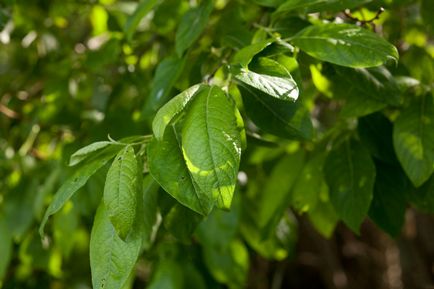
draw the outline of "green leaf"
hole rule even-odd
[[[330,199],[338,215],[354,232],[358,233],[361,224],[368,212],[373,194],[373,189],[375,178],[375,166],[367,150],[359,143],[353,140],[345,140],[342,144],[332,150],[327,157],[324,167],[325,178],[330,190]]]
[[[361,141],[367,148],[370,152],[372,156],[384,162],[391,164],[396,164],[398,161],[396,155],[394,151],[393,142],[393,125],[389,119],[381,113],[377,112],[363,117],[358,119],[358,133],[360,137]]]
[[[204,260],[207,267],[212,276],[219,282],[228,285],[229,288],[244,288],[246,281],[249,268],[249,256],[246,246],[239,240],[235,239],[230,241],[229,245],[221,247],[210,246],[204,242],[203,247]]]
[[[155,230],[159,228],[156,225],[158,217],[158,205],[157,201],[159,186],[157,182],[149,174],[144,177],[143,183],[143,196],[142,200],[144,213],[143,214],[144,218],[143,221],[143,234],[142,232],[144,242],[143,246],[145,250],[148,250],[151,246],[154,240],[155,234]]]
[[[315,25],[309,26],[301,31],[291,39],[292,44],[298,47],[313,57],[325,61],[344,66],[356,68],[379,66],[389,60],[398,61],[399,56],[396,48],[378,35],[370,31],[355,25],[347,24],[340,24],[328,23],[330,24]]]
[[[117,154],[118,148],[116,148],[109,150],[103,154],[85,164],[81,167],[69,178],[68,178],[58,190],[55,195],[54,198],[47,209],[42,220],[39,230],[40,235],[43,236],[44,232],[44,229],[49,217],[59,211],[63,206],[74,194],[76,192],[86,184],[87,180]]]
[[[97,152],[99,152],[110,145],[114,145],[117,144],[109,141],[99,141],[101,142],[96,142],[82,148],[77,151],[73,154],[71,155],[69,163],[69,166],[74,166],[86,159],[92,156]]]
[[[135,265],[141,250],[142,242],[142,238],[140,230],[136,230],[128,236],[125,241],[118,236],[109,218],[108,213],[102,202],[96,214],[90,240],[90,263],[92,275],[92,284],[94,289],[116,289],[123,288],[126,284],[130,276],[134,271]]]
[[[0,263],[0,288],[2,284],[2,282],[7,271],[8,267],[12,254],[12,247],[13,243],[12,240],[12,236],[7,224],[7,223],[2,214],[0,214],[0,250],[1,254]]]
[[[188,106],[190,102],[194,99],[194,97],[203,87],[200,83],[189,88],[176,96],[164,105],[157,113],[153,121],[152,126],[153,131],[154,135],[158,140],[162,140],[166,128],[169,124],[173,124],[173,120],[177,118]]]
[[[160,107],[166,103],[169,99],[171,90],[181,74],[184,68],[185,63],[185,59],[176,57],[177,56],[172,56],[164,59],[158,66],[156,70],[150,94],[146,101],[143,111],[143,115],[145,118],[149,118],[153,117]]]
[[[233,102],[219,87],[213,86],[200,91],[191,105],[184,121],[182,131],[182,151],[187,167],[192,178],[200,190],[210,195],[210,199],[216,202],[218,208],[230,208],[232,197],[236,184],[241,152],[241,144],[240,133],[237,128],[237,120],[235,114],[236,107]]]
[[[295,138],[308,139],[312,138],[313,133],[313,129],[309,114],[304,107],[301,106],[299,102],[290,102],[277,99],[266,94],[254,88],[244,85],[240,85],[239,88],[242,95],[245,108],[248,117],[260,128],[266,132],[289,139]]]
[[[433,172],[434,166],[434,110],[433,95],[429,93],[421,97],[412,100],[411,104],[403,110],[396,120],[393,133],[393,140],[396,153],[399,160],[405,172],[415,186],[418,187],[428,180]]]
[[[263,41],[254,43],[241,49],[234,55],[232,63],[235,64],[240,64],[242,67],[247,68],[249,63],[251,62],[255,55],[256,55],[262,51],[271,44],[273,43],[273,40],[268,39]]]
[[[401,168],[397,166],[377,162],[376,167],[377,175],[375,181],[373,200],[369,211],[369,215],[377,225],[393,237],[400,236],[402,225],[403,227],[407,201],[407,196],[411,190],[410,182]]]
[[[263,70],[262,74],[251,71],[245,68],[242,68],[236,71],[235,78],[250,86],[255,88],[275,98],[288,101],[295,101],[298,97],[298,88],[290,73],[281,65],[273,60],[262,57],[261,62]],[[268,64],[268,67],[264,66]]]
[[[192,239],[191,237],[194,232],[199,224],[203,220],[203,216],[178,203],[176,203],[168,212],[164,217],[164,225],[167,230],[176,238],[181,241],[185,243],[190,243]]]
[[[170,126],[165,131],[163,140],[159,141],[155,139],[149,143],[147,152],[149,169],[151,174],[164,190],[183,205],[203,215],[208,215],[214,205],[212,197],[209,193],[201,190],[196,184],[186,166],[181,149],[180,137],[174,126]]]
[[[422,211],[429,213],[434,213],[434,176],[433,174],[427,182],[426,182],[420,187],[415,191],[411,192],[409,195],[410,200],[412,204],[414,204],[416,208]]]
[[[184,278],[182,268],[179,263],[172,260],[162,259],[158,264],[153,275],[150,283],[146,289],[180,289],[184,288],[183,286]]]
[[[283,0],[253,0],[253,2],[257,3],[259,5],[267,7],[277,7],[285,1]]]
[[[278,8],[277,12],[289,12],[295,10],[304,9],[308,13],[318,12],[330,10],[333,11],[338,11],[346,9],[350,9],[361,5],[365,3],[371,2],[371,0],[287,0]]]
[[[142,0],[137,6],[132,15],[129,16],[124,27],[124,32],[125,36],[128,41],[131,41],[132,37],[135,33],[136,29],[140,22],[142,18],[146,16],[153,8],[159,1],[160,0]]]
[[[318,232],[322,235],[327,238],[331,237],[339,219],[337,215],[333,206],[329,200],[322,200],[320,199],[317,204],[314,208],[308,211],[308,217],[312,224]]]
[[[212,11],[213,7],[213,0],[203,0],[199,7],[192,8],[184,15],[180,23],[176,32],[175,48],[178,56],[181,57],[185,51],[196,41],[203,31],[208,23],[208,18]]]
[[[137,185],[136,180],[138,168],[137,162],[134,150],[131,146],[127,146],[119,152],[112,164],[108,172],[104,188],[104,193],[103,197],[106,210],[113,225],[118,235],[124,240],[132,228],[136,213],[137,201]]]

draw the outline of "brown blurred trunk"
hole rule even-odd
[[[361,236],[356,236],[343,225],[339,225],[331,239],[327,240],[318,234],[304,217],[300,217],[299,228],[299,239],[294,259],[281,262],[269,262],[257,256],[253,258],[250,279],[249,289],[278,289],[282,288],[301,289],[410,289],[434,289],[434,217],[422,214],[409,210],[407,214],[405,227],[401,236],[395,240],[391,238],[370,221],[366,221],[361,228]]]

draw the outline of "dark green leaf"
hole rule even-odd
[[[184,280],[182,269],[179,263],[178,263],[173,260],[160,260],[156,268],[150,283],[146,289],[182,289]]]
[[[302,50],[313,57],[339,65],[357,68],[379,66],[389,60],[398,61],[399,56],[396,48],[378,35],[370,31],[355,25],[347,24],[339,24],[329,23],[331,24],[313,25],[305,28],[292,38],[291,42]]]
[[[175,237],[179,240],[187,243],[191,243],[191,237],[194,232],[199,224],[203,220],[203,216],[183,206],[178,203],[176,203],[169,211],[164,217],[164,225],[167,230]]]
[[[415,186],[418,187],[428,180],[434,169],[434,110],[433,95],[429,93],[413,100],[411,104],[403,110],[396,120],[393,135],[393,140],[396,153],[399,160],[405,172]]]
[[[145,118],[149,118],[153,117],[160,107],[166,103],[169,99],[171,90],[183,70],[185,62],[185,59],[173,56],[164,59],[158,66],[156,70],[150,94],[146,101],[143,111],[143,115]]]
[[[0,263],[0,287],[2,284],[2,282],[8,267],[12,254],[12,247],[13,243],[12,240],[12,236],[8,227],[7,223],[2,214],[0,214],[0,250],[1,254]]]
[[[377,162],[376,167],[377,174],[375,180],[373,200],[370,208],[369,215],[374,221],[379,226],[393,237],[398,236],[404,223],[405,212],[406,208],[407,196],[411,188],[410,182],[400,167],[390,165]]]
[[[371,2],[371,0],[287,0],[278,8],[277,12],[290,12],[290,11],[303,9],[309,13],[325,11],[338,11],[346,9],[350,9],[361,5],[368,2]]]
[[[428,181],[424,183],[421,187],[414,191],[410,194],[410,199],[413,204],[419,209],[425,212],[432,213],[434,213],[434,175],[432,175]]]
[[[256,89],[247,86],[247,85],[239,86],[243,99],[247,115],[257,126],[266,132],[271,133],[286,138],[293,138],[310,139],[313,134],[313,129],[309,114],[304,107],[302,107],[298,101],[294,103],[277,99],[266,94]]]
[[[360,225],[367,215],[373,194],[373,189],[375,178],[375,166],[366,148],[359,143],[353,140],[345,140],[342,144],[332,149],[327,158],[324,167],[325,178],[330,190],[330,199],[339,217],[355,232],[359,232]]]
[[[203,31],[208,23],[208,18],[212,11],[213,7],[213,0],[203,0],[199,7],[192,8],[184,15],[178,27],[176,34],[176,39],[175,46],[177,55],[181,57],[186,50],[196,41]]]

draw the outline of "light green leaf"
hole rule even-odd
[[[310,26],[302,30],[291,39],[292,44],[298,47],[313,57],[336,64],[349,67],[358,68],[378,66],[389,60],[398,61],[399,56],[396,48],[378,35],[370,31],[355,25],[328,23],[330,24],[314,25]]]
[[[257,89],[273,97],[283,100],[289,101],[293,101],[297,100],[299,92],[297,85],[288,72],[286,77],[283,77],[257,73],[244,68],[241,68],[235,76],[236,78],[244,83]]]
[[[319,199],[315,207],[308,212],[308,217],[312,224],[318,232],[326,238],[330,238],[339,220],[337,215],[333,206],[329,200],[323,200]]]
[[[116,231],[121,238],[121,239],[125,239],[129,232],[131,231],[136,213],[137,201],[137,185],[136,180],[138,168],[137,162],[134,150],[131,146],[127,146],[119,152],[112,164],[108,172],[104,188],[104,193],[103,197],[105,206],[110,219]]]
[[[174,126],[170,126],[165,131],[163,140],[159,141],[156,139],[149,143],[147,152],[149,169],[151,174],[164,190],[183,205],[203,215],[208,215],[214,205],[212,197],[209,193],[201,190],[196,184],[186,166],[181,149],[180,137]]]
[[[186,165],[192,178],[200,190],[210,195],[211,200],[216,201],[219,208],[230,208],[232,197],[236,183],[241,152],[241,143],[240,134],[237,128],[237,120],[234,112],[236,108],[233,101],[218,87],[212,86],[200,91],[191,105],[184,121],[182,131],[182,150]]]
[[[141,249],[142,243],[142,237],[139,230],[135,231],[127,237],[125,241],[118,236],[109,218],[108,214],[102,202],[96,214],[90,240],[90,263],[92,275],[92,283],[94,289],[116,289],[123,288],[133,271]]]
[[[153,121],[152,126],[153,132],[156,138],[161,141],[163,138],[165,130],[168,125],[173,123],[173,120],[185,110],[191,101],[198,92],[203,87],[200,83],[189,88],[176,96],[164,105],[157,113]]]
[[[129,16],[124,27],[124,32],[125,36],[128,41],[131,41],[133,35],[142,18],[148,14],[159,1],[160,0],[142,0],[137,6],[132,15]]]
[[[185,62],[185,58],[179,58],[175,56],[171,56],[164,59],[158,66],[156,70],[150,94],[147,98],[143,111],[143,115],[145,118],[149,118],[153,117],[160,107],[166,103],[170,97],[170,92],[180,75],[184,68]]]
[[[74,166],[86,159],[94,155],[94,153],[98,152],[107,147],[110,145],[117,144],[112,142],[106,141],[101,141],[99,142],[95,142],[91,144],[80,149],[70,156],[69,166]]]
[[[81,167],[69,178],[68,178],[58,190],[55,195],[54,198],[47,209],[40,225],[39,232],[41,236],[44,234],[44,229],[49,217],[59,211],[63,206],[74,194],[76,192],[86,184],[87,180],[109,161],[111,159],[115,156],[117,152],[117,148],[109,150],[103,154],[94,159],[90,162],[85,164]]]
[[[251,62],[254,56],[263,50],[271,44],[273,43],[273,40],[268,39],[263,41],[254,43],[241,49],[234,55],[232,63],[235,64],[240,64],[242,67],[247,68],[249,63]]]
[[[356,141],[345,140],[342,144],[332,150],[327,157],[324,167],[324,172],[326,181],[329,187],[330,199],[338,215],[354,232],[358,233],[360,225],[366,216],[373,196],[373,189],[375,178],[375,166],[366,148]]]
[[[1,287],[3,279],[7,270],[10,260],[12,253],[12,236],[7,224],[7,223],[2,214],[0,214],[0,250],[1,254],[0,263],[0,287]]]
[[[428,180],[433,172],[434,166],[434,110],[433,95],[430,93],[413,100],[411,104],[403,110],[396,120],[393,133],[393,138],[394,146],[398,159],[407,175],[415,186],[418,187]]]
[[[188,49],[198,38],[208,23],[208,18],[212,11],[213,7],[213,0],[203,0],[199,7],[192,8],[184,15],[178,28],[176,34],[175,47],[177,55],[180,57],[183,55],[184,51]]]

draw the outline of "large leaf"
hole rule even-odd
[[[433,95],[429,93],[421,97],[414,99],[410,105],[403,110],[396,120],[393,135],[393,140],[396,153],[399,160],[405,172],[415,186],[418,187],[424,183],[430,177],[433,172],[434,166],[434,110]]]
[[[131,231],[136,213],[137,201],[137,185],[136,181],[138,166],[134,150],[131,146],[127,146],[119,152],[112,164],[108,172],[104,188],[104,193],[103,197],[105,206],[110,219],[116,231],[121,238],[125,239],[129,232]]]
[[[378,66],[389,60],[398,61],[399,56],[396,48],[378,35],[370,31],[355,25],[347,24],[339,24],[329,23],[331,24],[314,25],[307,27],[301,31],[291,39],[292,43],[311,56],[319,59],[325,61],[344,66],[358,68]]]
[[[191,105],[184,121],[182,131],[182,148],[183,154],[188,170],[197,186],[200,190],[210,195],[211,199],[216,202],[219,208],[230,208],[232,197],[236,183],[241,152],[241,140],[239,131],[237,127],[237,120],[235,114],[236,109],[233,101],[218,87],[212,86],[200,91]]]
[[[400,167],[377,162],[376,167],[377,175],[375,181],[373,200],[369,211],[369,215],[375,222],[380,227],[392,236],[395,237],[401,233],[401,229],[404,223],[405,212],[406,208],[407,196],[411,190],[411,186],[409,181],[405,174]]]
[[[289,72],[283,67],[278,63],[270,59],[267,63],[270,64],[270,63],[275,64],[276,68],[272,67],[265,70],[266,72],[270,71],[271,73],[267,74],[263,74],[254,72],[244,68],[239,69],[235,75],[235,78],[242,82],[263,92],[269,95],[278,99],[289,101],[293,101],[297,100],[299,92],[296,82],[292,78]],[[277,69],[284,70],[283,73],[279,71],[279,76],[273,75]]]
[[[145,118],[153,117],[155,113],[161,106],[167,102],[170,96],[170,92],[181,73],[184,67],[185,59],[176,57],[177,56],[172,56],[164,59],[158,66],[156,70],[150,94],[147,98],[143,111],[143,114]]]
[[[89,178],[94,174],[102,167],[111,159],[115,156],[117,152],[120,147],[117,146],[112,149],[107,151],[103,154],[90,161],[77,170],[71,177],[66,180],[56,193],[52,201],[47,209],[40,225],[39,232],[42,236],[44,232],[44,229],[49,217],[59,211],[63,206],[74,194],[77,191],[84,186]]]
[[[375,177],[375,166],[367,150],[360,143],[350,140],[345,140],[342,144],[332,150],[327,157],[324,167],[325,178],[330,190],[330,199],[339,217],[355,232],[359,232],[359,226],[367,215],[373,194],[373,189]]]
[[[188,105],[194,97],[198,91],[203,87],[200,83],[189,88],[176,96],[164,105],[157,113],[153,121],[152,126],[153,132],[155,136],[158,140],[162,140],[166,127],[174,121],[181,112],[185,110]]]
[[[128,41],[131,41],[133,35],[142,18],[148,14],[152,8],[160,1],[158,0],[142,0],[137,6],[132,15],[129,16],[124,27],[124,32],[125,36]]]
[[[305,9],[306,12],[310,13],[324,11],[329,10],[334,11],[338,11],[346,9],[350,9],[371,1],[372,0],[288,0],[283,3],[277,10],[278,13],[283,12],[289,12],[295,10]]]
[[[209,15],[211,14],[213,7],[213,0],[204,0],[199,7],[192,8],[184,15],[178,28],[176,34],[176,38],[175,47],[177,55],[181,57],[186,49],[188,49],[197,39],[200,35],[206,26],[208,22]]]
[[[93,289],[116,289],[123,288],[128,280],[134,269],[142,244],[141,230],[134,230],[125,241],[118,236],[109,218],[108,213],[102,202],[96,214],[90,240],[90,261],[92,276]]]
[[[266,132],[286,138],[293,138],[310,139],[313,134],[313,129],[309,114],[304,107],[301,106],[299,102],[290,102],[278,99],[246,85],[240,85],[239,88],[242,95],[246,112],[249,118],[260,128]]]
[[[155,139],[149,144],[147,153],[148,157],[148,163],[150,172],[155,179],[161,186],[162,188],[183,205],[201,214],[206,215],[210,212],[214,204],[212,197],[209,193],[201,190],[194,181],[185,163],[181,148],[180,138],[174,126],[170,126],[165,131],[163,140],[159,141]]]

